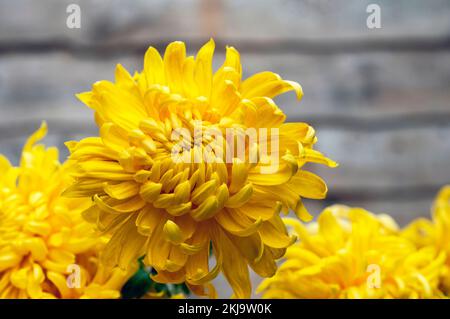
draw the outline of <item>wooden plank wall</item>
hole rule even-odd
[[[50,132],[46,142],[62,147],[65,140],[84,137],[95,132],[91,112],[74,98],[74,93],[87,90],[96,80],[113,78],[114,65],[120,62],[132,71],[141,69],[143,52],[151,44],[162,50],[168,42],[177,39],[186,41],[192,54],[212,35],[217,41],[216,66],[222,62],[225,45],[233,45],[240,51],[246,75],[263,70],[271,70],[302,84],[306,95],[299,104],[291,93],[276,100],[288,116],[288,121],[307,121],[316,128],[319,139],[318,148],[340,163],[340,167],[332,170],[313,166],[329,182],[329,199],[321,203],[307,202],[316,215],[324,205],[339,202],[362,206],[374,211],[392,213],[402,225],[417,216],[427,216],[432,199],[440,186],[450,182],[450,18],[450,2],[446,0],[302,0],[240,0],[236,1],[216,0],[98,0],[92,1],[78,0],[0,0],[0,152],[5,153],[16,162],[25,137],[45,119],[49,122]],[[381,6],[382,28],[371,30],[366,27],[366,7],[371,2]],[[82,16],[81,29],[67,29],[66,24],[66,7],[71,3],[80,4]]]

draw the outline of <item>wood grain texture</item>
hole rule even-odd
[[[330,56],[308,56],[292,54],[266,54],[260,51],[260,54],[242,54],[242,61],[244,68],[244,76],[271,69],[285,78],[299,82],[303,87],[306,96],[299,103],[292,94],[283,95],[276,100],[292,121],[303,120],[319,125],[347,128],[380,130],[388,126],[419,125],[450,118],[450,52],[420,53],[382,53],[342,54]],[[0,121],[19,120],[25,109],[27,118],[32,118],[43,111],[52,116],[77,115],[78,111],[83,112],[74,96],[75,93],[88,90],[95,81],[104,79],[112,80],[116,63],[121,63],[132,72],[142,69],[143,51],[137,54],[99,59],[95,58],[83,58],[64,53],[39,54],[35,55],[19,54],[11,56],[0,56],[0,112],[10,113],[8,117],[0,116]],[[214,62],[216,69],[224,59],[223,54],[216,55]]]
[[[277,1],[267,0],[168,0],[134,1],[132,5],[128,0],[99,0],[95,1],[81,0],[25,0],[5,1],[1,2],[0,20],[3,26],[0,30],[0,40],[16,42],[29,41],[33,42],[49,39],[69,40],[79,44],[117,42],[123,41],[139,43],[178,37],[193,39],[212,35],[220,38],[260,40],[281,39],[298,40],[305,39],[331,41],[346,39],[384,39],[405,37],[413,39],[444,37],[448,36],[450,25],[449,19],[450,5],[447,0],[431,0],[426,2],[419,0],[379,0],[375,2],[382,8],[382,28],[373,33],[366,26],[366,6],[374,1],[366,0],[281,0]],[[79,4],[82,11],[82,28],[76,31],[66,28],[66,7],[73,2]]]

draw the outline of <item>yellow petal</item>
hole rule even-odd
[[[173,216],[181,216],[190,212],[192,208],[192,203],[190,202],[186,202],[188,203],[184,203],[173,206],[166,208],[166,211]]]
[[[134,179],[132,174],[126,173],[120,164],[116,162],[98,161],[89,161],[87,162],[83,162],[79,164],[79,167],[82,171],[85,176],[88,177],[103,179],[108,180],[116,180],[120,181],[127,180],[132,180]]]
[[[127,132],[123,130],[118,126],[113,123],[109,122],[102,125],[100,129],[100,136],[104,145],[110,149],[114,150],[118,152],[122,151],[124,148],[128,148],[129,146],[125,137],[125,132]]]
[[[250,265],[253,270],[259,275],[266,278],[271,277],[275,274],[277,270],[277,266],[275,260],[276,259],[268,247],[264,247],[262,254],[260,257],[250,262]]]
[[[194,220],[198,221],[202,221],[208,219],[212,217],[216,214],[219,207],[217,198],[214,196],[210,196],[199,206],[191,211],[190,214]]]
[[[286,230],[284,225],[279,225],[277,221],[280,217],[276,216],[274,218],[268,221],[263,222],[258,231],[263,241],[267,246],[275,248],[285,248],[289,246],[295,242],[296,236],[290,237],[286,234]]]
[[[0,271],[3,271],[16,265],[21,259],[22,258],[18,255],[12,252],[1,252],[0,255]]]
[[[238,76],[235,80],[240,82],[240,78],[242,73],[242,67],[240,61],[240,57],[239,53],[235,48],[226,46],[226,55],[224,63],[214,75],[214,83],[217,84],[217,80],[218,78],[222,78],[222,74],[226,69],[230,69],[234,71]],[[234,81],[234,85],[238,85],[239,83]]]
[[[156,228],[161,220],[163,216],[163,211],[150,206],[146,206],[145,208],[140,211],[136,219],[135,224],[139,233],[146,236],[150,236]]]
[[[117,84],[124,87],[128,89],[132,89],[135,84],[135,83],[132,77],[129,73],[121,64],[117,64],[115,74],[115,79]]]
[[[147,81],[147,86],[150,86],[152,84],[165,84],[164,66],[163,61],[158,51],[155,48],[151,47],[145,52],[144,63],[144,71],[145,77]]]
[[[129,182],[124,182],[116,184],[108,184],[104,187],[104,191],[110,196],[113,198],[121,200],[122,199],[126,199],[134,196],[138,194],[139,190],[139,185],[133,181],[127,181]]]
[[[26,289],[28,281],[28,274],[30,270],[29,268],[19,268],[19,269],[12,272],[10,279],[12,284],[18,288],[21,289]]]
[[[217,180],[213,179],[214,180],[210,180],[205,183],[204,183],[198,187],[196,187],[192,193],[191,198],[192,203],[199,205],[202,203],[210,196],[214,193],[217,187]]]
[[[180,248],[185,254],[190,255],[194,255],[198,253],[203,249],[205,248],[205,244],[199,244],[193,245],[185,243],[181,243],[180,246]]]
[[[185,44],[179,41],[176,41],[169,44],[166,49],[164,56],[164,68],[166,81],[172,92],[177,93],[181,93],[182,91],[183,66],[186,57],[186,53]]]
[[[301,196],[307,198],[318,199],[322,199],[326,197],[327,191],[327,187],[324,181],[318,176],[313,173],[308,172],[302,170],[297,173],[288,183],[291,188],[297,193]]]
[[[170,220],[167,220],[163,228],[163,232],[165,236],[166,240],[173,244],[177,245],[183,242],[184,242],[185,239],[182,232],[177,224]]]
[[[61,273],[59,273],[52,271],[48,271],[47,273],[47,277],[55,286],[58,290],[61,295],[62,298],[69,298],[71,295],[71,288],[68,287],[66,279]]]
[[[140,96],[134,94],[132,91],[124,89],[119,86],[107,81],[99,81],[94,84],[93,87],[94,96],[98,99],[94,107],[96,111],[101,113],[102,118],[108,122],[113,122],[123,129],[130,131],[137,128],[141,119],[146,117],[145,107]]]
[[[239,191],[245,184],[247,180],[248,175],[247,164],[239,159],[235,158],[233,160],[231,182],[229,188],[230,193],[235,193]]]
[[[120,201],[113,205],[113,206],[105,202],[102,198],[97,195],[94,195],[93,199],[96,204],[101,210],[111,214],[118,214],[125,213],[134,212],[138,211],[145,206],[145,202],[138,196],[133,197],[135,198],[128,199],[124,201]]]
[[[244,237],[240,236],[235,236],[231,234],[226,234],[231,241],[238,249],[243,257],[250,263],[255,263],[259,262],[263,255],[264,251],[264,244],[261,239],[258,233],[253,233],[252,235]]]
[[[146,263],[153,266],[158,270],[164,270],[166,266],[166,262],[169,256],[171,245],[168,241],[165,240],[165,236],[163,234],[163,227],[166,221],[161,221],[153,232],[147,247],[147,253],[145,259]]]
[[[303,158],[304,161],[317,163],[325,165],[329,167],[337,167],[338,163],[326,157],[321,153],[318,151],[311,149],[305,149],[305,154]]]
[[[284,113],[278,107],[273,100],[267,97],[257,97],[250,100],[255,104],[256,108],[256,112],[257,118],[256,123],[257,127],[263,128],[267,128],[278,127],[285,121],[286,117]]]
[[[233,210],[245,215],[255,220],[260,219],[264,220],[268,220],[272,218],[276,214],[278,214],[281,210],[281,203],[277,203],[273,204],[273,202],[267,203],[268,206],[263,206],[267,204],[258,201],[258,200],[251,199],[247,204],[238,208],[234,208]]]
[[[40,128],[29,137],[26,142],[23,148],[23,151],[27,151],[31,150],[32,146],[37,142],[45,137],[47,133],[47,124],[44,120],[41,124]]]
[[[118,260],[118,265],[121,269],[126,270],[134,267],[134,263],[136,263],[136,259],[141,256],[145,253],[145,244],[147,240],[147,237],[142,235],[137,232],[135,227],[133,223],[127,223],[129,224],[123,227],[126,227],[126,231],[122,238],[122,248]]]
[[[329,242],[329,247],[332,248],[334,247],[336,250],[343,247],[344,243],[345,235],[342,229],[337,220],[330,211],[325,210],[318,218],[318,222],[320,231],[320,233],[323,237],[323,238]]]
[[[246,185],[236,193],[234,195],[230,196],[228,201],[226,202],[225,207],[232,208],[238,208],[244,205],[251,197],[253,193],[253,184],[249,183]]]
[[[246,98],[259,97],[265,97],[272,98],[276,96],[289,91],[294,90],[296,94],[298,99],[302,99],[303,93],[301,86],[297,83],[292,81],[282,80],[280,76],[274,73],[270,72],[262,72],[254,75],[244,81],[243,82],[241,88],[242,95]]]
[[[234,295],[238,298],[250,298],[251,292],[251,284],[249,276],[249,272],[247,264],[244,259],[240,254],[239,251],[223,231],[218,227],[214,227],[211,232],[213,239],[214,251],[220,256],[226,256],[223,260],[222,266],[223,272],[228,281],[233,289]]]
[[[160,194],[162,188],[162,184],[158,183],[151,182],[149,181],[141,186],[139,193],[142,198],[147,202],[151,203],[155,201],[158,197]]]
[[[288,154],[283,156],[282,160],[283,159],[278,167],[273,173],[269,174],[263,174],[261,170],[263,165],[259,164],[252,169],[248,177],[249,181],[255,184],[260,185],[267,185],[265,186],[278,185],[283,184],[289,181],[293,175],[297,173],[298,168],[296,159],[292,155]]]
[[[227,209],[215,215],[215,218],[220,225],[226,230],[232,234],[237,236],[244,237],[250,236],[250,235],[255,233],[262,224],[262,219],[260,218],[255,221],[250,220],[246,215],[241,213],[237,210]]]
[[[199,51],[196,57],[195,64],[194,74],[194,78],[201,96],[209,97],[211,89],[212,81],[212,60],[214,52],[215,44],[211,38]]]
[[[294,209],[294,212],[298,218],[302,221],[307,222],[311,221],[313,218],[313,217],[308,211],[304,205],[301,199],[299,199]]]

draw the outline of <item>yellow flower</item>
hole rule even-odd
[[[306,227],[296,220],[286,219],[286,223],[293,226],[300,239],[299,243],[288,248],[285,260],[274,277],[264,280],[258,289],[265,298],[426,298],[443,297],[438,288],[439,273],[446,256],[430,246],[418,250],[413,243],[398,235],[398,227],[388,215],[374,215],[362,209],[336,205],[324,210],[318,218],[318,222]]]
[[[446,254],[446,260],[445,265],[442,269],[440,287],[443,292],[448,296],[450,296],[450,185],[442,187],[435,200],[432,211],[432,221],[422,218],[414,221],[402,231],[402,236],[409,239],[419,247],[434,247],[439,251]]]
[[[90,259],[90,260],[83,256],[77,256],[77,262],[85,269],[89,269],[88,266],[93,268],[87,271],[85,276],[87,279],[85,284],[81,286],[80,292],[81,294],[79,298],[84,299],[113,299],[120,298],[121,296],[120,290],[131,276],[136,268],[135,266],[129,268],[129,270],[125,271],[116,267],[112,268],[106,267],[99,262],[98,258],[99,252],[103,249],[104,245],[101,245]],[[89,262],[89,265],[82,262]]]
[[[284,123],[286,117],[271,98],[293,89],[299,99],[303,91],[297,83],[284,80],[278,75],[271,72],[261,72],[243,80],[239,54],[234,48],[228,46],[224,64],[214,74],[211,66],[215,43],[211,40],[203,46],[195,57],[186,55],[184,42],[174,42],[168,45],[163,58],[152,46],[146,51],[143,71],[132,76],[120,65],[117,66],[115,83],[101,81],[94,84],[91,92],[79,94],[80,100],[94,110],[100,136],[67,143],[71,153],[70,159],[76,164],[76,183],[64,193],[68,196],[93,197],[94,205],[83,213],[86,219],[97,224],[98,229],[113,236],[105,249],[104,262],[124,268],[139,256],[145,255],[145,263],[155,268],[158,273],[154,280],[165,283],[177,283],[185,281],[195,293],[215,295],[208,283],[222,270],[237,297],[249,297],[251,292],[248,266],[264,277],[272,276],[276,269],[275,260],[281,257],[294,239],[288,236],[279,215],[280,211],[294,210],[303,220],[312,219],[302,204],[302,198],[324,199],[327,189],[325,183],[317,176],[303,169],[304,163],[315,162],[332,166],[337,165],[312,148],[316,140],[314,129],[304,123]],[[207,263],[211,244],[216,263],[213,268]],[[236,150],[243,140],[248,142],[240,154]]]
[[[93,236],[93,227],[81,219],[81,212],[89,205],[89,201],[61,198],[60,194],[69,182],[66,167],[58,162],[58,152],[56,148],[47,148],[43,145],[34,145],[37,141],[44,137],[47,129],[45,123],[29,138],[24,147],[19,167],[13,167],[6,158],[0,155],[0,298],[77,298],[81,297],[106,298],[119,297],[119,289],[128,276],[119,270],[105,270],[97,266],[97,251],[102,244],[100,239]]]

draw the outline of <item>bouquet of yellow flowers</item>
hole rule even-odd
[[[448,223],[444,232],[444,225],[436,221],[436,225],[424,220],[415,221],[405,229],[400,229],[392,218],[386,215],[375,215],[363,209],[336,205],[325,209],[318,218],[317,222],[306,226],[296,220],[288,219],[284,222],[291,226],[300,239],[299,243],[288,248],[284,262],[274,277],[263,281],[259,288],[265,298],[444,298],[448,292],[448,247],[442,244],[443,234],[449,232]],[[448,189],[445,197],[445,189],[438,197],[435,214],[447,219],[450,217]],[[421,231],[426,227],[433,234],[427,234]]]
[[[5,157],[0,157],[0,298],[118,298],[122,286],[131,274],[117,268],[107,269],[99,263],[99,256],[105,244],[105,238],[95,235],[94,228],[82,218],[81,213],[90,203],[89,198],[74,200],[60,195],[71,182],[68,172],[68,164],[59,164],[57,148],[46,148],[36,143],[46,135],[47,128],[45,123],[25,142],[19,167],[13,167]]]
[[[306,164],[315,163],[333,167],[338,164],[313,148],[317,140],[314,129],[306,123],[285,123],[286,117],[273,99],[292,90],[300,100],[304,93],[300,85],[271,72],[261,72],[244,79],[238,50],[227,46],[224,63],[214,72],[212,66],[215,44],[211,39],[193,56],[187,56],[184,42],[174,42],[168,45],[163,57],[151,46],[145,54],[143,71],[131,74],[118,64],[114,82],[100,81],[94,84],[91,91],[78,94],[78,98],[95,112],[95,121],[99,129],[98,135],[66,143],[70,153],[68,160],[60,164],[57,149],[36,143],[46,135],[46,123],[25,142],[19,167],[15,167],[4,157],[0,156],[0,298],[179,298],[191,293],[211,297],[218,296],[211,281],[222,272],[233,290],[233,298],[249,298],[252,294],[249,268],[265,279],[258,289],[265,298],[444,298],[450,293],[450,187],[443,188],[436,200],[431,221],[419,219],[402,230],[388,215],[375,215],[363,209],[336,205],[325,209],[314,221],[302,199],[324,199],[328,188],[321,178],[308,170]],[[296,215],[296,219],[280,217],[291,212]],[[283,258],[280,268],[276,262]]]

